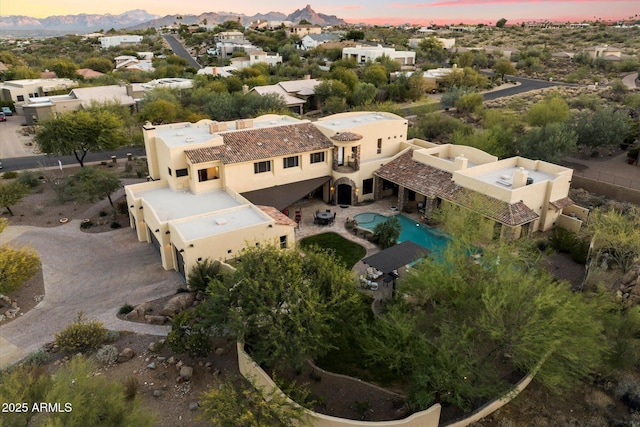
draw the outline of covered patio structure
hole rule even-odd
[[[363,259],[362,262],[386,274],[390,274],[398,269],[430,254],[431,251],[411,241],[406,241],[390,247]]]

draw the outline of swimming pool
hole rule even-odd
[[[410,218],[402,214],[398,214],[397,216],[401,225],[401,232],[398,241],[398,243],[408,240],[430,250],[435,254],[442,253],[447,245],[451,241],[448,235],[433,228],[417,222]],[[355,215],[354,219],[358,222],[358,225],[369,230],[373,230],[377,224],[384,222],[390,217],[375,213],[363,213]]]

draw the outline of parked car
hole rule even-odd
[[[5,113],[4,112],[0,112],[0,122],[3,122],[7,120],[6,117]]]
[[[1,106],[1,110],[5,115],[6,116],[12,116],[13,114],[13,112],[10,107],[3,106],[2,108]]]

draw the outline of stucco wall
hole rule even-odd
[[[598,181],[580,176],[574,174],[572,183],[572,187],[577,188],[581,188],[590,192],[604,195],[612,199],[625,201],[633,203],[640,204],[640,190],[617,186],[609,183]]]

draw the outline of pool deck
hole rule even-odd
[[[359,244],[366,249],[366,257],[380,252],[380,248],[376,245],[363,238],[361,232],[356,235],[345,227],[347,219],[353,219],[355,215],[363,213],[377,213],[388,217],[399,212],[390,209],[397,204],[397,197],[393,196],[368,204],[343,208],[339,206],[330,205],[318,199],[302,199],[289,208],[289,214],[293,218],[295,209],[302,209],[302,220],[299,227],[296,231],[296,242],[306,237],[327,232],[334,232],[349,240]],[[333,224],[325,226],[314,224],[313,216],[316,210],[324,211],[329,209],[337,214]],[[391,294],[391,289],[382,283],[382,277],[378,280],[379,286],[378,291],[366,291],[372,292],[375,299],[387,299]],[[356,277],[366,274],[367,265],[360,261],[353,267]],[[419,215],[414,208],[414,213],[403,213],[407,216],[419,222]],[[399,276],[402,276],[402,269]]]

